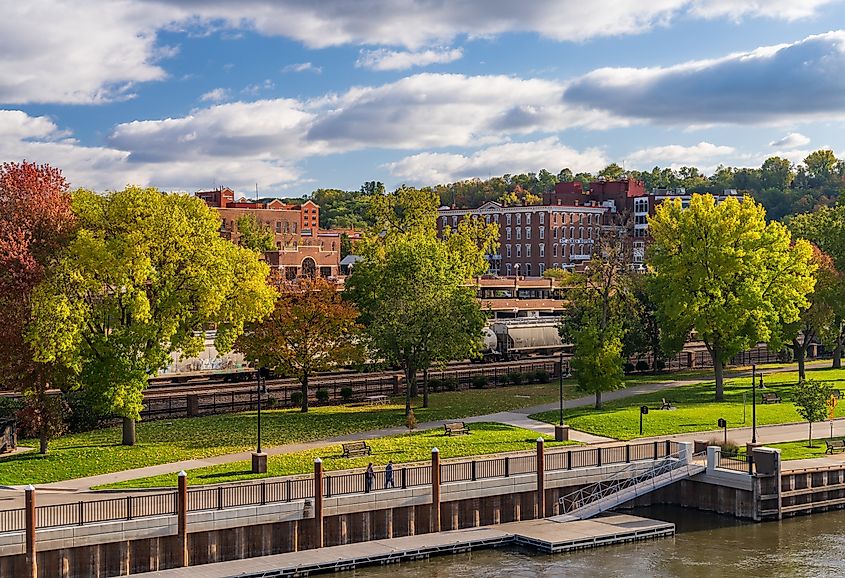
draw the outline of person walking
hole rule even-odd
[[[385,471],[385,490],[389,487],[395,488],[395,485],[393,477],[393,463],[391,459],[387,465]]]
[[[365,474],[365,492],[368,493],[372,491],[373,483],[375,475],[374,473],[373,464],[370,462],[367,467]]]

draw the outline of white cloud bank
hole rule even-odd
[[[776,148],[794,148],[806,145],[810,143],[810,139],[804,135],[794,132],[792,132],[781,138],[769,143],[769,146]]]

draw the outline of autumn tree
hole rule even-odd
[[[762,341],[780,349],[784,325],[796,322],[802,310],[808,306],[807,295],[813,291],[814,281],[810,244],[803,240],[792,241],[789,231],[778,222],[766,223],[764,209],[748,196],[741,201],[731,197],[718,204],[711,195],[693,195],[688,209],[683,208],[679,199],[659,205],[649,223],[653,240],[648,260],[655,273],[653,289],[662,328],[671,336],[684,339],[694,330],[705,345],[713,361],[716,386],[716,401],[722,401],[724,394],[723,366],[733,355]]]
[[[38,361],[63,363],[77,374],[79,381],[100,401],[101,408],[124,418],[123,444],[135,444],[135,421],[139,418],[147,379],[169,364],[173,351],[186,356],[197,355],[202,348],[205,328],[216,327],[215,345],[219,351],[230,351],[245,323],[265,316],[272,309],[275,293],[265,280],[270,269],[256,259],[255,253],[224,240],[218,235],[219,217],[200,200],[183,194],[166,194],[154,189],[131,188],[102,195],[80,189],[73,196],[73,210],[78,220],[78,229],[53,271],[35,291],[33,299],[33,320],[27,336]]]
[[[814,422],[822,421],[828,416],[829,410],[828,405],[829,401],[833,396],[833,390],[829,382],[823,382],[812,380],[806,380],[798,383],[792,390],[792,397],[796,410],[802,418],[808,421],[809,426],[808,447],[813,447],[812,426]]]
[[[24,338],[30,326],[31,302],[34,289],[43,279],[72,234],[75,224],[67,182],[59,170],[46,165],[24,162],[20,163],[4,163],[0,168],[0,378],[4,387],[22,393],[27,403],[23,414],[28,426],[40,440],[40,453],[47,453],[49,439],[63,432],[64,404],[60,398],[48,392],[52,388],[66,385],[66,375],[58,364],[37,361],[33,351]]]
[[[266,251],[272,251],[276,249],[275,240],[275,235],[269,226],[259,220],[255,215],[249,214],[243,214],[236,221],[236,226],[239,234],[238,239],[238,244],[243,247],[262,253]]]
[[[360,243],[360,253],[363,258],[356,266],[347,283],[346,293],[359,307],[369,346],[384,360],[402,366],[406,381],[406,416],[410,411],[411,399],[417,392],[417,372],[426,373],[433,363],[472,356],[478,351],[485,318],[468,281],[488,268],[485,258],[498,234],[493,228],[473,219],[465,219],[454,233],[450,233],[442,240],[437,238],[435,225],[437,202],[434,193],[401,188],[391,194],[374,197],[371,202],[375,227]]]
[[[360,328],[356,322],[358,311],[352,304],[344,300],[333,284],[319,277],[311,277],[281,283],[273,312],[263,320],[247,324],[244,333],[238,337],[235,347],[251,360],[255,359],[263,366],[273,368],[276,372],[296,378],[300,382],[302,394],[301,411],[308,412],[308,390],[310,377],[316,373],[330,370],[357,361],[360,356],[360,348],[356,338]]]

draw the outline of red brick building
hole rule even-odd
[[[235,192],[228,188],[222,187],[214,190],[196,192],[196,196],[218,211],[221,219],[220,235],[237,244],[240,235],[237,229],[237,220],[244,215],[251,215],[274,232],[276,250],[265,252],[265,259],[270,266],[283,271],[289,279],[305,274],[318,274],[324,277],[335,277],[339,275],[341,235],[347,233],[356,238],[356,232],[321,230],[319,226],[319,206],[310,199],[301,204],[286,204],[277,199],[250,201],[243,198],[235,201]]]

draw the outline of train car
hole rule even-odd
[[[484,337],[484,355],[486,359],[507,360],[514,360],[533,355],[548,355],[568,351],[572,346],[563,343],[558,330],[559,321],[555,318],[520,318],[504,321],[497,321],[487,326]],[[495,344],[491,341],[495,335]]]

